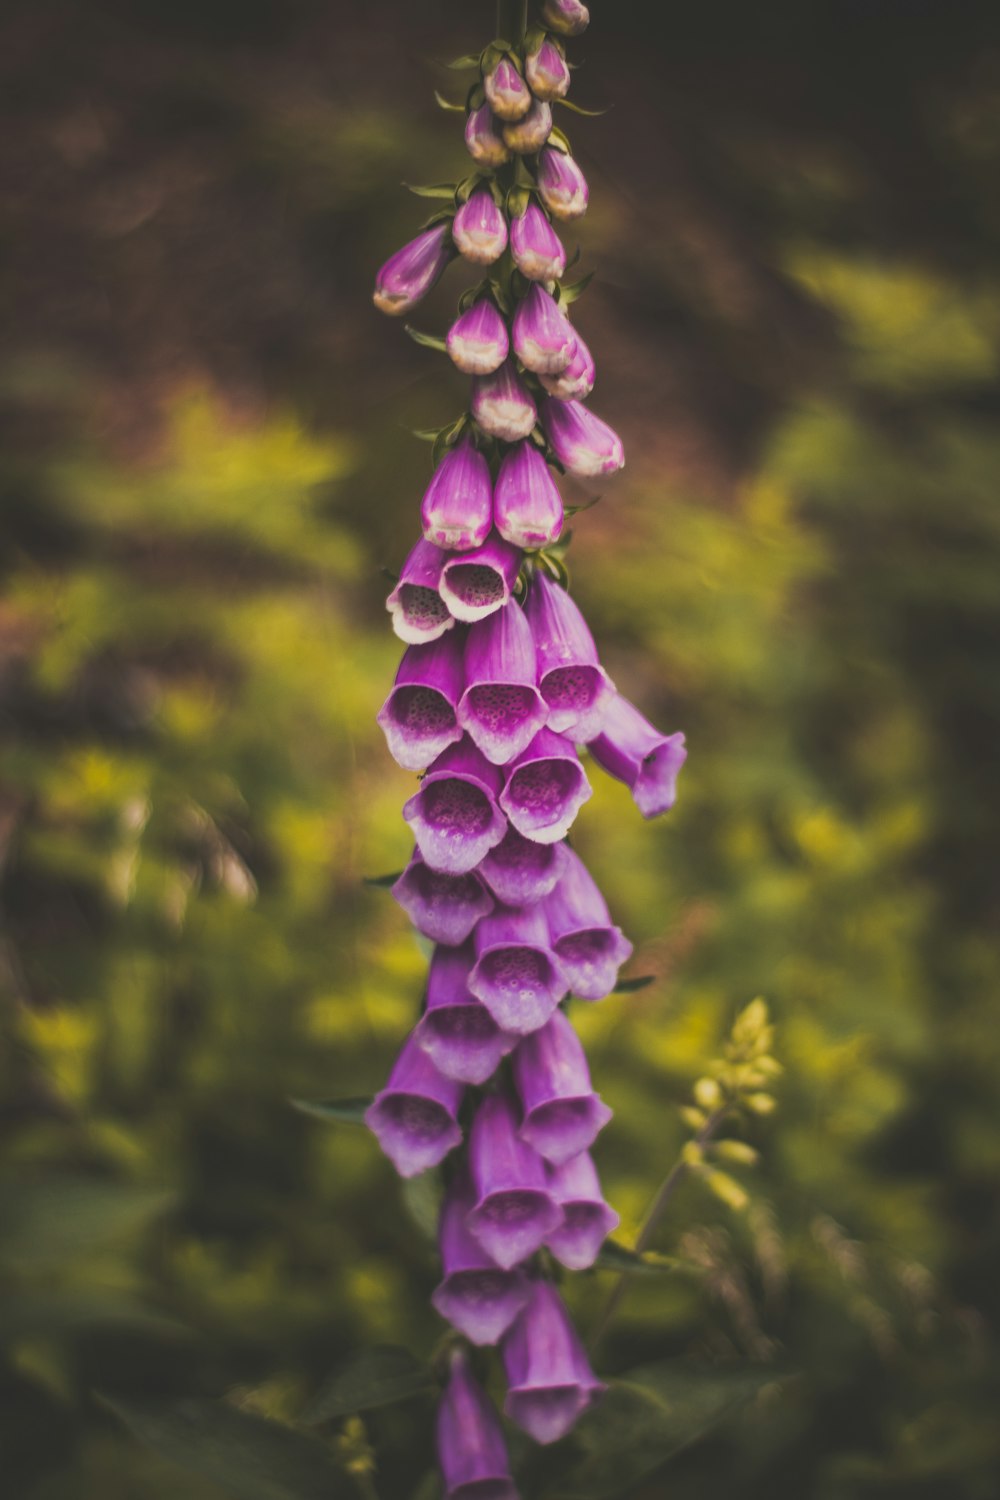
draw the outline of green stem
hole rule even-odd
[[[519,46],[523,40],[527,27],[527,0],[498,0],[497,9],[497,36],[509,41],[515,46]]]
[[[689,1164],[681,1157],[674,1164],[663,1181],[646,1214],[635,1243],[635,1252],[640,1255],[648,1248],[674,1194],[689,1170]],[[595,1351],[625,1295],[633,1273],[625,1270],[619,1277],[609,1296],[590,1341],[591,1352]],[[703,1147],[711,1140],[730,1111],[730,1105],[723,1105],[710,1115],[694,1139],[695,1146]]]

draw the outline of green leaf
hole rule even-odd
[[[348,1480],[324,1447],[313,1438],[257,1416],[241,1412],[221,1402],[200,1399],[150,1400],[101,1396],[102,1403],[120,1419],[136,1439],[172,1463],[205,1480],[215,1483],[237,1500],[334,1500],[354,1495]]]
[[[599,1253],[595,1265],[599,1268],[625,1274],[648,1275],[682,1271],[690,1273],[692,1268],[688,1263],[653,1252],[640,1253],[608,1238]]]
[[[0,1186],[0,1267],[24,1273],[49,1270],[70,1265],[83,1258],[133,1234],[171,1207],[173,1196],[165,1192],[107,1180],[76,1178],[53,1178],[43,1182],[5,1183]]]
[[[399,871],[374,877],[364,877],[362,883],[366,886],[381,889],[391,889],[403,872]]]
[[[566,98],[561,98],[554,101],[556,103],[576,114],[581,116],[594,118],[602,116],[608,113],[611,106],[596,110],[591,110],[578,105]]]
[[[558,1482],[553,1493],[561,1500],[611,1500],[654,1473],[673,1455],[692,1444],[780,1378],[773,1369],[760,1367],[708,1370],[680,1361],[666,1361],[633,1369],[615,1383],[601,1402],[583,1417],[575,1432],[576,1443],[583,1449],[583,1458]]]
[[[475,68],[479,68],[482,54],[468,54],[459,57],[449,62],[440,65],[450,70],[461,71]]]
[[[641,975],[619,979],[612,993],[624,994],[635,993],[655,983],[658,976],[654,975]]]
[[[566,154],[572,154],[571,146],[569,139],[563,131],[557,127],[553,127],[546,144],[555,148]]]
[[[440,108],[445,111],[462,113],[466,113],[466,105],[459,103],[460,104],[453,103],[444,97],[438,90],[434,90],[433,97]]]
[[[403,182],[404,187],[412,193],[419,197],[444,201],[453,201],[455,196],[455,184],[443,184],[417,185]]]
[[[592,508],[601,500],[602,496],[598,494],[587,501],[577,504],[564,507],[564,516],[568,518]]]
[[[576,282],[568,285],[564,284],[559,287],[559,303],[571,304],[576,301],[582,294],[590,283],[595,273],[591,271]]]
[[[355,1096],[338,1100],[320,1101],[290,1100],[292,1106],[301,1112],[329,1123],[364,1124],[364,1113],[373,1101],[370,1096]]]
[[[424,333],[409,325],[404,325],[404,330],[415,343],[444,353],[447,347],[445,339],[441,337]]]
[[[436,1383],[429,1367],[415,1359],[409,1351],[401,1347],[378,1345],[363,1350],[344,1361],[308,1405],[302,1419],[307,1425],[314,1426],[345,1416],[407,1400],[434,1390]]]

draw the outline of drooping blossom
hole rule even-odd
[[[413,1035],[444,1076],[462,1083],[480,1086],[492,1076],[500,1062],[517,1044],[516,1037],[503,1032],[484,1006],[469,990],[469,977],[474,961],[474,949],[464,942],[461,947],[437,946],[432,957],[428,980],[426,1007]]]
[[[509,56],[502,56],[491,70],[485,74],[483,81],[487,101],[494,115],[501,121],[519,120],[531,107],[532,95],[518,69]]]
[[[557,374],[567,367],[575,341],[575,334],[565,314],[552,297],[538,282],[534,282],[519,305],[513,321],[513,344],[516,354],[525,368],[537,374]]]
[[[542,844],[526,837],[510,824],[504,837],[485,857],[476,872],[500,903],[516,907],[536,904],[551,891],[559,878],[566,846],[560,842]]]
[[[410,552],[401,570],[399,580],[387,598],[386,608],[391,613],[394,633],[407,644],[418,644],[436,639],[454,626],[455,621],[440,593],[440,579],[447,552],[422,538]]]
[[[504,1270],[520,1264],[536,1251],[563,1220],[563,1213],[549,1191],[544,1163],[536,1151],[519,1136],[517,1108],[507,1094],[492,1094],[482,1099],[472,1124],[469,1139],[469,1163],[474,1191],[474,1203],[465,1221],[473,1237]]]
[[[471,934],[480,918],[493,910],[494,900],[490,890],[474,872],[457,875],[431,869],[416,849],[408,865],[392,886],[392,893],[419,932],[431,942],[453,946],[464,943]]]
[[[671,809],[675,802],[677,776],[686,758],[685,738],[681,732],[666,736],[659,733],[631,702],[616,694],[607,708],[601,733],[587,745],[591,756],[609,774],[629,786],[642,817],[652,818]]]
[[[478,165],[488,167],[501,166],[510,159],[512,154],[501,137],[489,105],[485,103],[478,108],[469,112],[465,128],[465,143],[470,155]]]
[[[506,442],[514,442],[529,435],[537,420],[537,410],[534,400],[520,379],[512,361],[508,359],[497,371],[490,375],[474,378],[472,384],[471,413],[484,432]]]
[[[567,591],[537,571],[532,581],[525,608],[536,650],[539,688],[549,708],[548,727],[579,742],[591,741],[602,727],[606,707],[614,692],[614,687],[599,660],[596,646],[582,613]]]
[[[440,1073],[412,1034],[406,1042],[390,1074],[387,1084],[375,1097],[365,1114],[365,1120],[401,1176],[409,1178],[439,1164],[463,1139],[457,1116],[463,1093],[463,1086]]]
[[[457,708],[457,721],[493,765],[505,765],[523,750],[546,721],[549,710],[536,685],[537,675],[536,655],[529,624],[520,605],[513,601],[469,627],[465,642],[464,673],[465,688]]]
[[[373,299],[379,309],[391,315],[399,315],[408,311],[428,293],[440,277],[453,255],[449,222],[445,220],[427,229],[393,255],[378,271]]]
[[[529,280],[550,281],[559,279],[566,270],[566,252],[544,211],[534,200],[530,200],[521,215],[513,218],[510,226],[509,241],[512,258],[519,271]]]
[[[422,501],[421,518],[424,538],[442,549],[468,551],[481,545],[489,533],[492,523],[492,484],[489,466],[484,456],[476,448],[470,436],[466,435],[445,453],[434,474]]]
[[[502,1349],[508,1384],[505,1413],[540,1444],[552,1443],[566,1434],[582,1413],[607,1389],[594,1375],[581,1342],[552,1283],[539,1279],[532,1284],[530,1300],[504,1339]]]
[[[444,1278],[431,1296],[437,1312],[476,1345],[494,1345],[509,1328],[528,1299],[529,1285],[523,1270],[518,1267],[502,1268],[469,1229],[467,1221],[476,1203],[476,1195],[465,1168],[456,1173],[445,1195],[441,1211],[438,1240]],[[558,1232],[558,1227],[550,1232],[550,1238]]]
[[[462,737],[455,710],[464,690],[464,659],[466,643],[461,632],[452,631],[431,642],[409,646],[404,653],[391,691],[377,716],[394,759],[405,769],[423,770],[443,751]]]
[[[542,19],[551,30],[562,35],[573,36],[581,34],[588,27],[590,18],[588,8],[578,0],[543,0],[542,9]]]
[[[539,155],[537,174],[538,191],[545,206],[554,217],[566,221],[571,221],[582,217],[586,212],[589,200],[589,189],[585,178],[574,158],[567,153],[547,145]]]
[[[497,370],[507,357],[509,350],[509,337],[506,325],[494,303],[487,297],[480,297],[452,324],[446,339],[447,352],[458,369],[469,375],[485,375]]]
[[[475,623],[508,604],[521,564],[521,550],[496,532],[492,532],[481,546],[471,551],[451,556],[442,567],[439,590],[443,603],[455,618],[467,623]]]
[[[546,1024],[520,1041],[512,1057],[513,1074],[524,1117],[520,1129],[521,1136],[548,1162],[560,1165],[590,1147],[613,1113],[592,1089],[584,1048],[564,1011],[556,1010]]]
[[[474,935],[476,962],[469,976],[469,988],[488,1010],[500,1029],[509,1034],[522,1036],[538,1029],[548,1021],[568,989],[566,979],[549,945],[548,932],[544,917],[537,907],[498,908],[480,921]]]
[[[474,869],[491,849],[502,840],[507,824],[496,802],[503,784],[503,774],[484,757],[469,738],[465,737],[438,757],[422,780],[419,791],[403,806],[403,817],[411,826],[422,857],[431,869],[454,875],[464,874]]]
[[[514,828],[528,839],[544,844],[552,844],[564,838],[571,827],[580,808],[592,796],[592,789],[571,740],[545,727],[538,732],[527,746],[509,764],[499,804]]]
[[[519,1500],[519,1493],[511,1477],[506,1448],[498,1417],[490,1400],[472,1374],[466,1354],[456,1347],[449,1356],[449,1379],[438,1408],[436,1423],[437,1452],[444,1483],[444,1500]]]
[[[556,399],[550,396],[542,403],[542,423],[556,458],[571,473],[584,477],[593,477],[614,472],[624,466],[624,449],[620,438],[609,426],[578,401]]]
[[[547,1238],[546,1244],[556,1258],[570,1270],[589,1269],[595,1262],[603,1244],[620,1222],[619,1216],[604,1200],[597,1172],[590,1154],[584,1151],[564,1162],[548,1168],[548,1179],[550,1190],[564,1211],[564,1220]]]
[[[478,188],[456,212],[452,228],[454,242],[463,257],[474,264],[487,265],[496,261],[506,248],[508,239],[507,222],[488,188]]]
[[[550,941],[574,994],[584,1000],[597,1001],[610,995],[618,981],[619,968],[632,956],[632,945],[619,928],[612,923],[605,900],[597,884],[576,853],[567,848],[560,879],[544,900],[544,910]]]
[[[549,395],[564,401],[582,400],[592,392],[596,376],[596,366],[588,346],[577,330],[569,361],[563,371],[554,375],[539,375],[540,382]]]
[[[501,462],[494,492],[494,520],[499,533],[515,546],[526,549],[548,546],[560,537],[564,516],[562,497],[543,455],[531,441],[524,440],[509,449]]]
[[[549,103],[539,98],[535,98],[527,113],[518,120],[503,124],[502,135],[504,142],[516,155],[530,155],[540,150],[551,134],[553,123],[551,107]]]
[[[569,89],[570,73],[564,54],[553,38],[545,36],[536,51],[527,53],[525,60],[525,71],[527,80],[532,92],[537,99],[551,101],[565,97]]]

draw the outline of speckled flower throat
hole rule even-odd
[[[591,1267],[618,1217],[604,1200],[590,1150],[611,1113],[594,1088],[566,1003],[605,1001],[632,949],[567,835],[591,791],[583,759],[628,784],[643,817],[669,810],[685,752],[682,734],[662,735],[614,688],[568,586],[559,475],[609,476],[625,463],[621,438],[585,404],[595,383],[595,362],[569,316],[584,283],[566,284],[567,255],[556,225],[579,219],[588,207],[588,184],[552,114],[570,86],[566,41],[586,30],[589,12],[575,0],[547,0],[525,35],[497,39],[468,64],[479,71],[465,108],[465,139],[474,170],[453,189],[429,189],[443,207],[377,274],[375,304],[388,314],[408,314],[454,260],[480,269],[480,279],[463,291],[446,338],[413,333],[470,377],[468,409],[434,437],[433,471],[420,508],[421,531],[386,605],[406,651],[378,719],[394,759],[421,780],[402,810],[416,847],[392,891],[417,929],[433,946],[422,1015],[365,1118],[389,1158],[405,1178],[440,1167],[445,1184],[438,1239],[443,1270],[433,1305],[454,1331],[438,1419],[438,1449],[447,1500],[515,1497],[499,1416],[474,1373],[467,1345],[499,1346],[506,1384],[505,1414],[540,1444],[562,1437],[602,1391],[553,1282],[554,1262],[574,1271]]]

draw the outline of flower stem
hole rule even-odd
[[[647,1212],[634,1245],[635,1253],[640,1254],[647,1250],[676,1190],[690,1169],[687,1161],[682,1156],[674,1164],[663,1181]],[[625,1270],[619,1277],[609,1296],[590,1341],[592,1353],[606,1333],[612,1319],[625,1295],[633,1273]],[[693,1140],[694,1146],[703,1147],[712,1139],[730,1111],[731,1106],[727,1104],[720,1107],[711,1114]]]
[[[527,0],[498,0],[497,9],[497,35],[515,46],[519,45],[523,39],[527,28]]]

